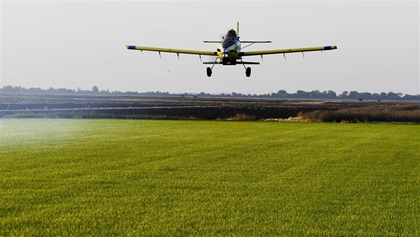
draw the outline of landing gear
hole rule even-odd
[[[246,77],[250,77],[251,73],[251,69],[252,68],[248,67],[246,69]]]
[[[208,67],[207,68],[207,76],[210,77],[211,77],[212,73],[212,68]]]
[[[212,71],[214,67],[216,64],[231,65],[242,64],[245,70],[245,73],[246,77],[250,77],[251,75],[251,69],[250,67],[246,67],[245,64],[260,64],[257,62],[243,62],[242,59],[234,59],[235,61],[231,61],[233,60],[229,58],[222,58],[224,59],[216,58],[217,59],[213,62],[205,62],[202,64],[210,64],[213,66],[207,68],[206,72],[208,77],[211,77],[212,75]],[[240,60],[238,61],[235,60]]]
[[[240,59],[241,62],[246,71],[245,70],[246,77],[250,77],[251,73],[251,68],[250,67],[246,67],[244,61],[243,63],[242,59]]]
[[[207,67],[207,76],[210,77],[211,77],[212,73],[212,70],[215,65],[216,65],[218,60],[220,60],[219,57],[216,57],[216,61],[215,59],[214,63],[204,63],[207,64],[212,64],[212,67]]]

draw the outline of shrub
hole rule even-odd
[[[251,121],[256,120],[256,116],[252,115],[250,115],[243,113],[236,113],[233,117],[229,118],[229,120],[240,121]]]
[[[395,106],[371,107],[357,108],[353,108],[341,109],[333,111],[322,111],[318,110],[311,112],[303,114],[303,118],[311,121],[334,122],[407,122],[420,123],[420,110],[418,107],[397,105]]]

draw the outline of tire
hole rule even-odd
[[[251,69],[252,68],[248,67],[246,69],[246,77],[250,77],[251,73]]]
[[[207,67],[207,76],[210,77],[211,77],[212,73],[212,69],[209,67]]]

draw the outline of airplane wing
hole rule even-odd
[[[319,51],[332,50],[337,49],[337,46],[321,46],[319,47],[297,48],[287,49],[285,49],[267,50],[257,51],[241,52],[240,56],[250,56],[261,55],[276,54],[280,54],[293,53],[300,52]]]
[[[190,50],[178,49],[164,48],[148,47],[140,46],[126,45],[126,48],[132,50],[150,51],[163,52],[169,53],[186,54],[202,55],[206,55],[217,56],[217,52],[212,51],[208,51]]]
[[[251,44],[260,43],[271,43],[271,41],[239,41],[242,43],[253,43]],[[220,40],[216,41],[218,40],[212,40],[208,41],[202,41],[205,43],[221,43],[221,41]]]

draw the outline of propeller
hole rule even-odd
[[[222,41],[224,40],[225,36],[226,33],[220,33],[219,36],[219,40]]]

